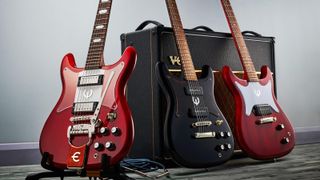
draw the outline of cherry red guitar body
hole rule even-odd
[[[251,157],[255,159],[270,159],[280,157],[286,155],[294,148],[295,142],[295,136],[294,131],[287,117],[280,107],[275,97],[274,92],[273,81],[271,72],[267,66],[263,66],[261,69],[261,76],[259,82],[249,82],[246,80],[240,79],[234,75],[229,67],[224,67],[222,71],[223,77],[224,80],[231,92],[235,100],[235,108],[236,112],[235,117],[235,136],[241,149]],[[257,105],[262,105],[271,107],[273,113],[266,115],[255,115],[258,113],[254,113],[254,107]]]
[[[49,116],[43,128],[40,139],[40,150],[42,154],[48,153],[50,166],[59,169],[66,169],[69,149],[73,146],[80,147],[88,143],[85,158],[85,170],[98,169],[102,166],[101,162],[102,156],[106,156],[109,165],[113,165],[119,162],[128,152],[133,142],[134,134],[134,128],[130,110],[127,104],[125,94],[125,88],[129,77],[134,68],[136,61],[136,52],[134,48],[128,47],[123,54],[119,61],[112,65],[104,66],[100,69],[104,70],[103,88],[106,88],[106,84],[112,72],[112,78],[111,78],[101,105],[100,112],[98,116],[101,121],[101,125],[95,129],[97,133],[93,134],[91,138],[85,135],[74,136],[70,144],[67,137],[68,127],[72,124],[70,119],[73,115],[72,112],[78,81],[78,74],[85,69],[77,68],[72,54],[68,54],[63,58],[61,66],[61,76],[63,88],[62,93],[58,102]],[[111,127],[116,127],[122,132],[116,136],[110,133]],[[107,115],[111,112],[116,113],[116,118],[111,121],[107,119]],[[105,147],[106,142],[112,142],[114,146],[111,151]],[[103,134],[98,133],[100,127],[105,127],[109,132]],[[94,147],[94,143],[98,143],[102,145],[97,151]],[[79,158],[76,153],[73,158],[78,162]]]

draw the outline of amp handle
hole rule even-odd
[[[252,31],[244,31],[243,30],[242,35],[248,35],[258,37],[262,37],[262,35],[256,32]]]
[[[191,29],[192,30],[203,30],[207,32],[216,32],[210,28],[206,26],[200,25],[201,26],[197,26]]]
[[[151,20],[147,20],[143,22],[136,28],[135,32],[136,31],[143,30],[144,28],[150,24],[152,24],[156,26],[165,26],[157,21]]]

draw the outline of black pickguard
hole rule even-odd
[[[200,128],[196,128],[191,125],[197,121],[197,118],[192,115],[190,111],[195,109],[196,106],[190,94],[190,91],[186,90],[190,87],[187,81],[181,77],[177,77],[170,74],[165,64],[160,61],[156,66],[156,72],[160,86],[166,98],[167,103],[167,107],[164,130],[164,141],[166,146],[168,147],[173,158],[177,163],[183,166],[193,168],[202,168],[220,164],[226,161],[232,156],[234,147],[234,141],[231,130],[215,101],[213,87],[214,89],[214,80],[211,67],[207,66],[203,66],[202,77],[197,82],[203,90],[203,97],[198,92],[193,96],[196,98],[198,97],[200,101],[199,106],[207,108],[208,113],[201,114],[203,119],[207,121],[211,121],[213,125]],[[198,132],[216,132],[216,137],[198,139],[193,136]],[[222,124],[217,126],[216,122],[218,120],[222,120]],[[223,151],[218,148],[222,146],[226,147]],[[222,131],[225,137],[218,136]],[[227,137],[227,132],[229,133],[230,137]],[[229,149],[227,146],[229,143]]]

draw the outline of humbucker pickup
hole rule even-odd
[[[78,102],[73,104],[73,108],[72,112],[73,114],[80,113],[94,113],[95,110],[98,104],[98,102]]]
[[[207,107],[198,107],[200,108],[193,109],[189,109],[189,115],[192,117],[197,118],[195,117],[200,117],[204,118],[208,117],[209,114],[208,109]]]
[[[275,117],[265,117],[267,118],[263,118],[261,119],[256,121],[257,124],[263,124],[272,123],[277,121],[277,118]]]
[[[272,110],[270,106],[267,104],[262,104],[258,105],[255,105],[253,108],[253,113],[257,116],[263,116],[272,114]]]
[[[198,139],[207,138],[213,138],[217,135],[216,134],[215,132],[197,132],[194,134],[194,138]]]
[[[184,88],[185,94],[190,96],[193,95],[199,96],[203,96],[203,88],[200,86],[196,86],[198,87],[191,87],[193,88],[186,87]]]
[[[78,87],[83,86],[101,85],[103,84],[103,75],[95,75],[91,76],[80,76],[78,80]]]

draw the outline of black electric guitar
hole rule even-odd
[[[212,70],[209,66],[204,66],[202,72],[202,77],[198,80],[195,70],[185,35],[180,18],[175,0],[166,0],[168,10],[171,22],[173,28],[178,51],[182,64],[183,76],[179,77],[170,74],[165,64],[160,61],[156,66],[156,73],[161,87],[166,97],[168,107],[165,120],[164,135],[165,145],[168,147],[173,158],[177,163],[183,166],[193,168],[200,168],[207,167],[223,163],[230,158],[233,153],[234,142],[231,130],[224,117],[217,105],[214,96],[214,78]]]

